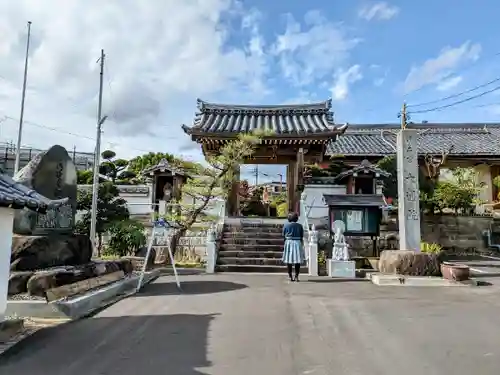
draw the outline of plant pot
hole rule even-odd
[[[441,263],[441,272],[444,279],[457,281],[461,281],[468,280],[470,276],[470,270],[468,266],[464,265],[451,264],[445,263]]]

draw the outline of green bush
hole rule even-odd
[[[145,228],[140,222],[133,220],[126,220],[112,223],[109,228],[108,231],[111,237],[106,248],[105,255],[113,255],[122,256],[133,255],[140,248],[146,244]]]
[[[421,252],[432,254],[439,254],[442,250],[442,246],[436,243],[431,243],[421,242],[420,248],[421,246]]]
[[[284,202],[277,205],[277,216],[281,218],[286,217],[287,217],[288,213],[288,203],[286,202]]]

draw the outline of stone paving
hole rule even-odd
[[[162,374],[185,375],[207,374],[216,375],[296,375],[301,374],[324,375],[353,375],[357,374],[386,375],[498,374],[500,366],[500,288],[495,286],[474,288],[379,287],[364,281],[339,282],[313,281],[289,284],[282,275],[266,275],[225,274],[219,275],[182,276],[184,294],[179,295],[171,277],[163,277],[145,288],[141,294],[121,301],[91,318],[38,331],[5,353],[0,359],[0,374],[19,375],[95,375],[100,374],[113,375]]]

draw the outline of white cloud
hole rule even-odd
[[[350,85],[362,79],[363,77],[361,71],[360,65],[352,65],[348,70],[340,69],[336,72],[334,77],[335,81],[333,86],[331,90],[333,99],[336,100],[344,100],[348,96],[349,92]]]
[[[436,87],[438,91],[446,91],[450,90],[455,87],[460,83],[462,82],[463,78],[462,76],[454,76],[442,80]]]
[[[477,43],[472,44],[469,40],[460,46],[455,48],[447,47],[441,50],[438,56],[427,60],[420,66],[416,65],[412,67],[403,84],[403,88],[406,93],[414,91],[428,85],[437,84],[448,77],[458,68],[468,61],[474,61],[479,58],[481,51],[481,45]]]
[[[18,117],[25,44],[26,20],[32,20],[32,38],[25,117],[26,121],[23,143],[46,147],[57,142],[71,149],[74,144],[80,150],[91,151],[94,146],[96,107],[99,75],[96,61],[103,47],[106,54],[103,113],[110,116],[104,125],[103,144],[116,144],[116,150],[126,157],[141,150],[195,153],[188,139],[179,128],[182,123],[191,123],[194,114],[196,97],[229,99],[238,94],[239,100],[258,99],[267,93],[268,58],[264,52],[265,44],[258,27],[258,12],[246,9],[234,0],[177,0],[150,2],[126,0],[111,0],[104,2],[96,0],[47,0],[43,2],[32,0],[19,0],[15,2],[0,1],[0,116]],[[236,47],[228,45],[230,35],[236,23],[240,24],[247,43]],[[2,124],[1,140],[15,139],[17,132],[16,120],[9,119]],[[47,130],[46,126],[62,129],[65,133]],[[83,135],[77,137],[66,132]]]
[[[387,2],[379,2],[372,4],[367,4],[361,7],[358,12],[359,17],[368,21],[375,20],[387,20],[391,19],[397,15],[400,11],[398,7],[389,5]]]
[[[273,47],[273,52],[279,59],[282,73],[287,80],[297,87],[306,86],[331,74],[337,68],[347,61],[351,50],[360,43],[361,39],[348,36],[342,25],[330,22],[317,11],[310,11],[305,16],[304,21],[305,27],[294,19],[292,15],[288,14],[286,29],[283,34],[278,35],[277,40]]]

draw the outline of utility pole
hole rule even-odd
[[[283,174],[280,173],[276,174],[280,177],[280,181],[279,192],[281,193],[283,190]]]
[[[401,127],[402,129],[406,129],[407,123],[407,109],[406,102],[403,102],[401,114]]]
[[[100,153],[101,139],[102,125],[108,116],[102,117],[102,105],[103,83],[104,62],[105,58],[104,50],[102,48],[100,59],[99,57],[100,67],[99,96],[98,103],[97,123],[96,144],[94,158],[93,178],[92,195],[91,218],[90,236],[93,246],[94,253],[97,249],[96,238],[97,204],[98,204],[99,175]]]
[[[258,164],[256,164],[255,167],[255,184],[257,187],[258,183],[258,179],[259,173],[258,168]]]
[[[23,85],[22,90],[21,107],[19,123],[17,143],[15,158],[14,171],[14,176],[19,170],[20,166],[21,146],[22,138],[23,122],[25,101],[27,80],[28,66],[29,49],[30,45],[31,25],[31,21],[28,21],[27,26],[28,30],[27,39],[25,60],[24,73]]]

